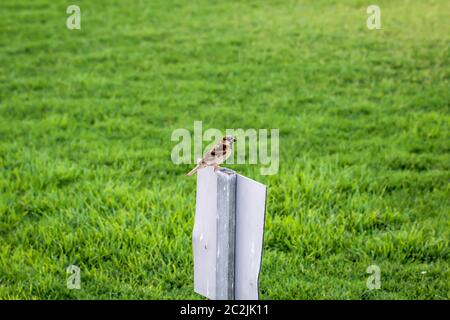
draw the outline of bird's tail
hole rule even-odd
[[[193,174],[197,172],[197,171],[200,167],[200,165],[198,165],[192,169],[192,170],[185,175],[190,176],[194,175]]]

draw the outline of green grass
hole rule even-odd
[[[447,0],[425,1],[378,1],[382,14],[382,30],[369,31],[366,26],[368,1],[81,1],[81,31],[65,28],[67,2],[2,0],[0,10],[0,299],[200,299],[193,291],[193,269],[191,237],[195,207],[195,180],[184,176],[191,166],[172,164],[170,133],[177,128],[193,129],[193,120],[202,120],[205,128],[280,128],[280,172],[274,176],[260,176],[259,165],[231,165],[233,169],[268,185],[268,197],[264,251],[260,285],[262,299],[449,299],[450,179],[450,83],[450,4]],[[72,263],[81,267],[81,290],[67,290],[65,268]],[[367,290],[367,267],[373,263],[381,267],[381,290]]]

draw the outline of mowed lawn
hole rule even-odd
[[[259,165],[229,165],[234,170],[268,185],[266,225],[260,284],[261,299],[448,299],[450,290],[449,253],[450,225],[450,89],[450,3],[446,0],[380,1],[382,30],[368,30],[366,25],[368,1],[165,1],[31,1],[1,0],[0,5],[0,299],[202,299],[193,290],[193,264],[191,240],[195,209],[196,180],[185,176],[191,165],[173,165],[170,155],[175,144],[170,135],[177,128],[193,129],[194,120],[203,121],[203,128],[280,129],[280,173],[262,177]],[[66,29],[67,5],[78,4],[81,9],[81,30]],[[81,290],[71,290],[66,287],[66,267],[77,264],[81,270]],[[366,285],[369,265],[380,266],[382,288],[370,291]]]

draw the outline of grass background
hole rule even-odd
[[[377,1],[382,13],[382,30],[368,30],[366,25],[368,1],[42,1],[3,0],[0,4],[0,298],[29,299],[201,299],[193,290],[193,267],[191,241],[195,203],[195,180],[184,176],[191,166],[171,163],[171,132],[178,127],[193,130],[194,119],[203,121],[203,128],[280,128],[280,172],[274,176],[260,176],[259,165],[232,165],[233,169],[268,185],[268,203],[260,290],[262,299],[449,299],[449,269],[450,149],[449,142],[450,4],[447,0],[425,1]],[[65,268],[72,263],[81,267],[81,290],[67,290]],[[81,6],[81,30],[66,29],[66,7],[73,3]],[[367,290],[367,267],[373,263],[381,267],[381,290]]]

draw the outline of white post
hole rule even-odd
[[[258,288],[259,276],[262,254],[265,213],[266,186],[260,183],[224,168],[215,171],[211,166],[197,171],[197,190],[195,220],[192,238],[194,257],[194,288],[196,292],[210,299],[233,300],[255,300],[259,299]]]

